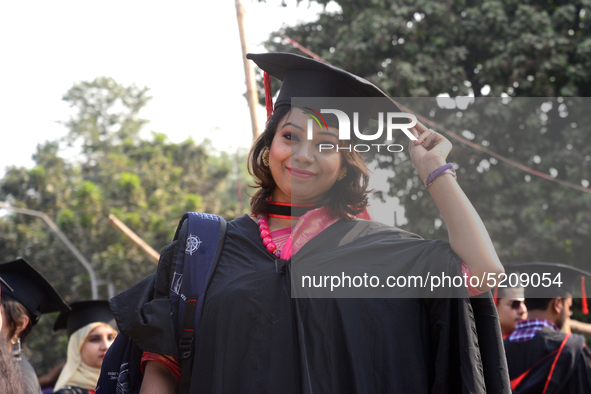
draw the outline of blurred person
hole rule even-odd
[[[28,335],[39,320],[42,314],[53,312],[69,311],[69,307],[46,279],[27,262],[23,258],[0,265],[0,274],[13,291],[9,292],[3,283],[2,290],[3,296],[1,302],[3,323],[2,332],[4,337],[12,344],[13,354],[20,366],[24,390],[25,394],[40,394],[41,390],[37,376],[32,366],[22,355],[22,348]]]
[[[573,333],[579,334],[587,336],[591,336],[591,324],[579,321],[569,318],[568,323],[568,329]],[[569,332],[569,331],[562,331],[565,332]]]
[[[524,288],[520,286],[518,287],[508,287],[498,287],[497,296],[495,303],[504,340],[511,332],[513,332],[517,323],[527,319],[527,308],[524,302]]]
[[[573,267],[552,263],[520,263],[506,266],[507,272],[516,269],[531,276],[537,273],[541,278],[549,274],[552,283],[541,286],[525,285],[525,302],[528,312],[528,319],[517,323],[515,329],[504,341],[513,393],[591,393],[591,352],[585,345],[585,339],[582,335],[561,332],[571,313],[572,299],[576,280],[581,276],[586,276],[591,274]]]
[[[106,300],[94,300],[70,303],[71,312],[63,312],[58,316],[53,330],[66,329],[69,338],[66,363],[61,372],[54,389],[56,394],[94,394],[104,356],[117,335],[115,320]]]
[[[22,379],[19,378],[20,373],[20,369],[13,357],[9,343],[6,337],[0,334],[0,393],[7,394],[23,394],[22,385]],[[12,292],[12,288],[0,277],[0,301],[2,296],[2,291],[7,292]],[[0,312],[0,330],[2,329],[3,323],[2,315]]]

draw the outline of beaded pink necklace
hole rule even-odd
[[[257,220],[262,241],[268,252],[272,254],[275,258],[289,260],[293,253],[297,253],[306,243],[328,227],[340,219],[329,207],[326,206],[308,211],[302,216],[292,228],[287,229],[289,234],[287,240],[279,251],[277,245],[282,243],[272,239],[271,233],[268,222],[268,217],[264,214],[257,215]],[[285,231],[279,230],[274,234],[277,236],[285,237]],[[283,236],[278,234],[283,232]]]
[[[273,254],[276,258],[280,258],[281,252],[277,249],[277,245],[273,242],[267,218],[264,214],[257,215],[260,234],[264,245],[269,253]]]

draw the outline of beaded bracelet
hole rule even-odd
[[[455,170],[453,170],[453,164],[451,163],[446,163],[446,164],[438,168],[429,174],[425,181],[425,185],[428,190],[430,186],[431,186],[435,179],[440,176],[446,174],[452,175],[455,178],[457,178]]]

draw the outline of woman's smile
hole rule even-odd
[[[296,169],[291,167],[287,167],[287,169],[293,176],[301,178],[308,178],[312,177],[316,175],[314,172],[306,171],[307,170]]]

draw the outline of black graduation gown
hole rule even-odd
[[[504,340],[509,370],[509,375],[511,380],[518,378],[525,372],[531,369],[530,373],[524,378],[513,392],[518,394],[533,393],[542,393],[546,384],[548,376],[554,362],[556,353],[566,335],[549,327],[545,327],[536,334],[532,340],[520,342],[510,342],[508,338]],[[546,394],[569,393],[591,393],[591,352],[585,345],[584,337],[573,333],[566,343],[555,365],[550,382],[547,389]]]
[[[201,323],[197,336],[191,382],[191,393],[461,393],[510,392],[496,311],[490,297],[471,300],[467,298],[437,299],[403,298],[389,299],[293,299],[290,295],[290,262],[283,271],[277,269],[275,260],[263,247],[257,226],[247,215],[229,223],[223,251],[206,296]],[[338,246],[354,225],[355,221],[339,221],[308,242],[297,254],[298,263],[314,263],[318,258],[335,259],[357,253],[362,260],[382,262],[386,257],[389,264],[438,265],[451,274],[461,275],[460,261],[445,242],[416,239],[401,231],[377,224],[345,245]],[[162,302],[148,303],[135,312],[121,299],[111,303],[122,332],[135,339],[142,350],[165,354],[174,354],[169,341],[146,335],[146,322],[166,321],[166,311],[156,318]],[[167,292],[159,286],[170,281],[171,269],[164,260],[175,261],[172,257],[162,257],[156,284],[156,297]],[[141,327],[132,323],[134,313],[141,317]],[[151,332],[166,332],[168,323]],[[165,337],[173,338],[171,330]]]

